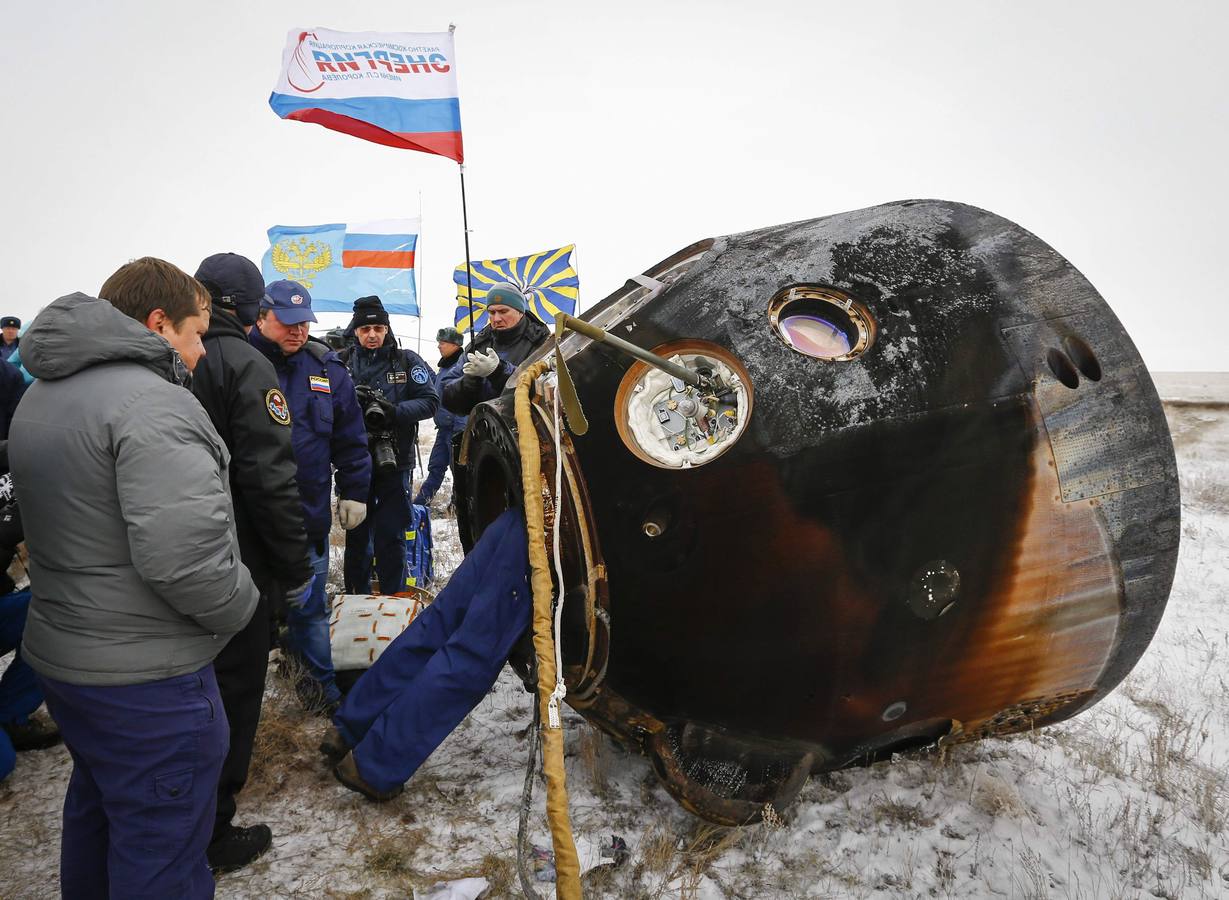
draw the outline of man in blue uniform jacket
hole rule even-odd
[[[326,343],[308,337],[308,323],[316,321],[307,289],[294,281],[283,280],[269,284],[249,341],[273,363],[284,398],[272,391],[265,399],[271,416],[289,421],[306,533],[314,571],[312,584],[300,605],[290,604],[287,611],[290,650],[299,656],[319,687],[322,710],[332,710],[341,699],[332,663],[329,633],[329,605],[324,593],[329,561],[328,539],[332,518],[330,486],[335,472],[339,522],[348,531],[364,521],[371,476],[371,461],[367,448],[367,437],[352,381],[346,367]]]
[[[467,417],[450,412],[441,403],[434,416],[436,428],[436,438],[430,454],[427,477],[420,486],[414,500],[415,505],[428,505],[442,483],[445,473],[451,465],[454,437],[458,439],[466,427]],[[437,346],[440,353],[437,378],[437,385],[442,383],[448,373],[461,365],[463,338],[455,327],[446,327],[437,331]]]
[[[391,330],[389,317],[377,295],[356,299],[352,320],[348,329],[349,344],[341,353],[357,388],[365,418],[373,467],[367,519],[346,534],[344,573],[346,593],[369,593],[373,548],[381,592],[391,594],[406,589],[406,533],[410,527],[410,472],[413,468],[419,421],[432,417],[438,405],[433,371],[417,353],[400,348]]]

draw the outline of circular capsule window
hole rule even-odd
[[[770,325],[776,335],[792,350],[811,357],[828,361],[845,361],[859,356],[872,345],[876,332],[875,322],[867,309],[847,294],[834,288],[809,285],[796,285],[781,291],[771,299],[768,310]]]

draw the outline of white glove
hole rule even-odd
[[[338,514],[339,521],[344,530],[350,530],[358,526],[365,520],[367,513],[367,505],[359,501],[341,499],[339,503]]]
[[[485,378],[497,369],[500,364],[500,360],[495,350],[491,348],[480,353],[469,353],[463,368],[464,375],[471,375],[481,378]]]

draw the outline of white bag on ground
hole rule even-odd
[[[405,592],[413,595],[403,597],[380,595],[338,595],[333,600],[330,630],[332,657],[335,670],[340,671],[369,668],[384,650],[413,620],[434,597],[426,590],[411,588]]]

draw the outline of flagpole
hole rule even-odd
[[[418,322],[416,346],[416,351],[421,357],[421,329],[424,307],[421,289],[422,284],[421,271],[421,257],[420,252],[415,252],[415,268],[416,294],[418,310]],[[419,188],[418,195],[418,239],[416,243],[416,251],[420,251],[422,236],[422,218],[423,214],[422,199],[422,192]]]
[[[462,204],[467,286],[467,300],[469,319],[468,329],[472,343],[473,338],[474,322],[472,298],[472,271],[469,242],[469,235],[466,198],[464,172],[464,164],[459,164]]]

